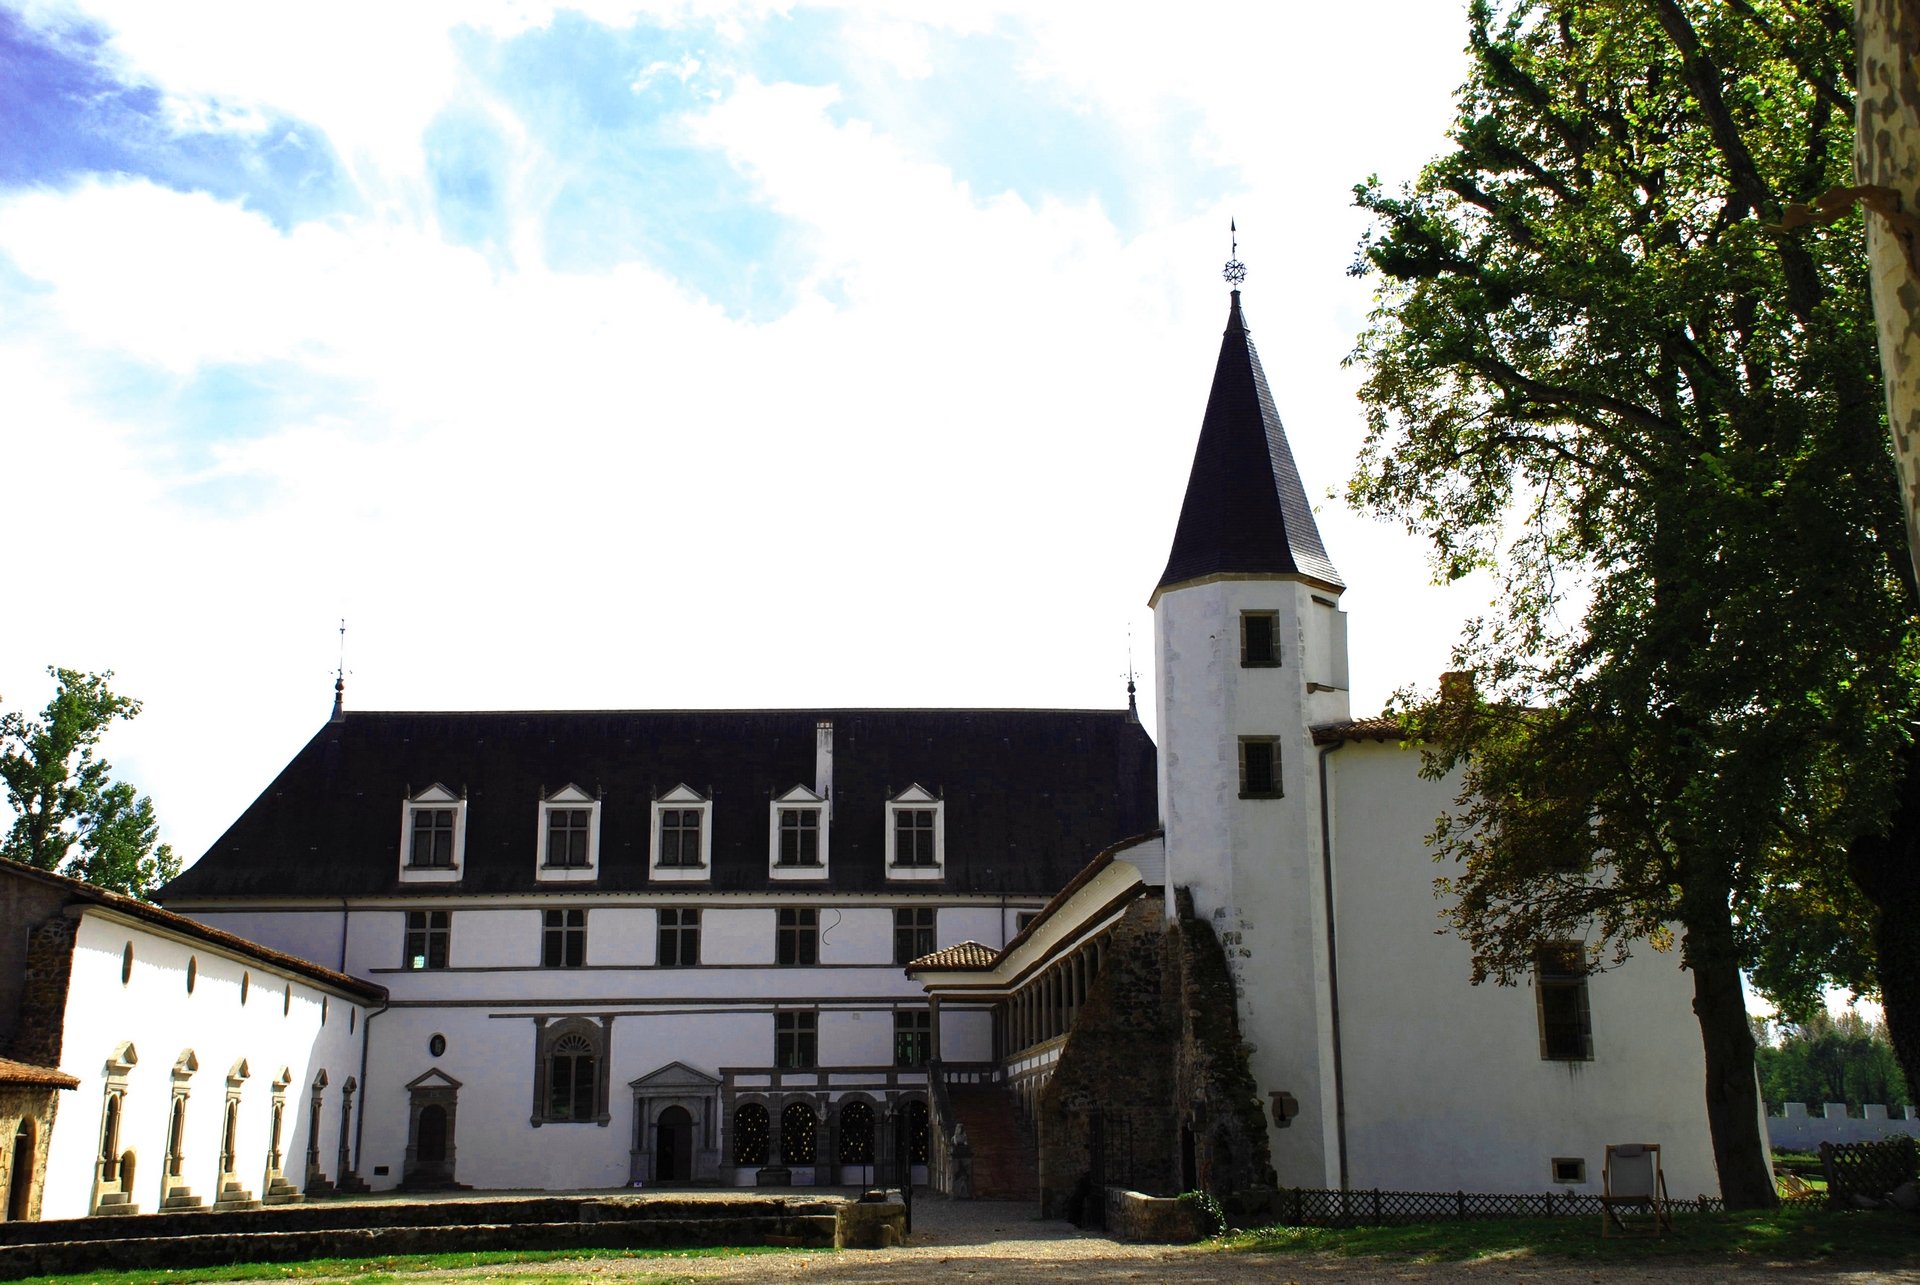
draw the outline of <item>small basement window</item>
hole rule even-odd
[[[1582,1184],[1586,1182],[1585,1162],[1583,1158],[1573,1158],[1555,1157],[1551,1162],[1553,1176],[1552,1181],[1558,1184]]]

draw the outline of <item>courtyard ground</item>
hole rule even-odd
[[[1456,1285],[1707,1285],[1727,1281],[1790,1285],[1811,1281],[1831,1285],[1920,1285],[1920,1233],[1913,1258],[1891,1264],[1814,1264],[1669,1257],[1640,1261],[1535,1259],[1522,1254],[1471,1262],[1422,1263],[1396,1258],[1354,1258],[1308,1253],[1231,1253],[1209,1246],[1131,1245],[1078,1231],[1068,1223],[1036,1219],[1029,1204],[921,1199],[914,1206],[915,1227],[908,1246],[899,1249],[797,1252],[692,1259],[601,1257],[477,1268],[379,1273],[380,1283],[531,1283],[708,1281],[807,1282],[816,1285],[868,1285],[978,1281],[1025,1285],[1053,1282],[1293,1283],[1299,1285],[1447,1282]],[[284,1276],[264,1267],[256,1281],[283,1281]]]

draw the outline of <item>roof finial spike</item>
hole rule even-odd
[[[1236,295],[1240,285],[1246,277],[1246,267],[1237,257],[1237,222],[1230,217],[1230,257],[1225,266],[1223,276]]]
[[[1128,714],[1131,721],[1138,722],[1138,713],[1136,695],[1136,671],[1134,665],[1130,622],[1127,628],[1127,653],[1126,690],[1128,698]]]
[[[339,625],[339,659],[337,667],[333,709],[331,719],[335,722],[344,721],[344,646],[345,622],[343,617]]]

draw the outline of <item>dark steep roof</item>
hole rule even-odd
[[[1218,574],[1295,574],[1337,588],[1345,587],[1324,549],[1262,367],[1242,317],[1239,291],[1235,291],[1171,553],[1157,589]]]
[[[657,884],[665,891],[805,891],[822,885],[768,879],[770,800],[798,784],[814,785],[817,721],[834,723],[834,799],[828,848],[831,892],[888,890],[1052,894],[1115,837],[1152,827],[1157,812],[1154,745],[1126,711],[942,710],[354,713],[327,724],[201,859],[161,891],[164,900],[405,894],[425,897],[478,893],[632,891],[650,888],[651,801],[683,783],[713,799],[711,882]],[[398,876],[404,799],[437,782],[468,800],[465,858],[458,882],[401,884]],[[571,783],[602,799],[599,878],[590,884],[541,885],[535,876],[539,800]],[[944,800],[946,877],[939,882],[890,884],[885,877],[885,801],[917,783]]]

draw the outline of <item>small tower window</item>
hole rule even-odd
[[[1278,613],[1270,611],[1243,611],[1241,615],[1241,666],[1250,668],[1277,667],[1281,664],[1278,631]]]
[[[1241,737],[1239,742],[1241,787],[1240,794],[1241,798],[1276,798],[1282,796],[1280,773],[1280,751],[1278,739],[1269,737]]]

